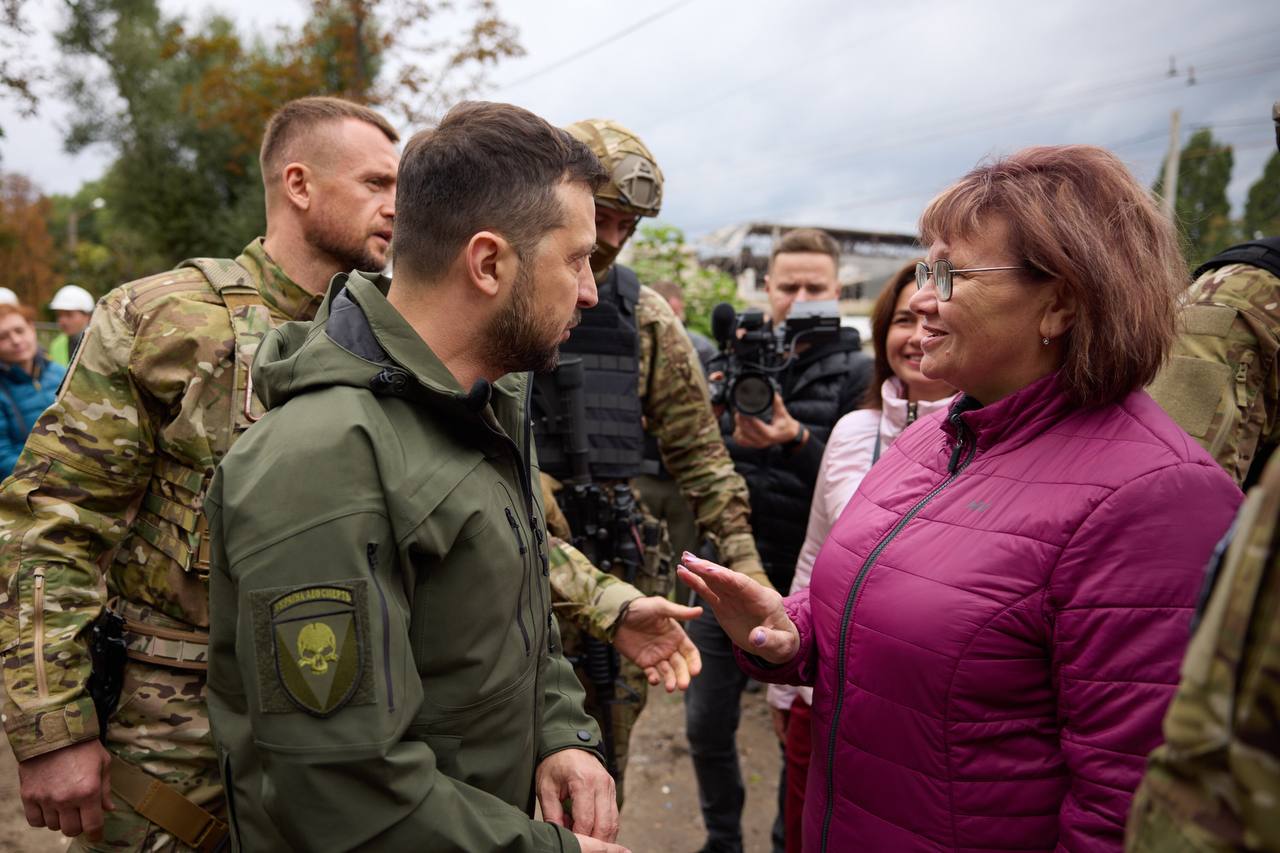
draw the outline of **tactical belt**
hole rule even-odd
[[[125,629],[126,653],[129,658],[150,664],[185,670],[208,671],[208,632],[196,630],[186,630],[155,624],[155,616],[150,608],[140,606],[130,602],[118,600],[112,603],[112,609],[125,619]]]
[[[111,793],[120,797],[142,816],[200,853],[214,853],[224,848],[228,837],[228,825],[169,786],[133,765],[113,757],[110,768]]]

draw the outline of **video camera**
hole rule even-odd
[[[777,376],[795,361],[795,345],[801,342],[817,344],[834,340],[839,336],[840,320],[837,301],[833,300],[801,301],[794,305],[785,324],[775,328],[765,320],[764,313],[759,309],[747,309],[739,315],[729,303],[718,303],[712,311],[711,326],[721,352],[708,364],[712,371],[720,371],[724,377],[710,382],[712,403],[748,415],[759,416],[771,411],[774,395],[781,392]]]

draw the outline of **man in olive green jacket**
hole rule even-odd
[[[313,324],[289,324],[264,340],[252,376],[269,411],[222,462],[206,503],[213,538],[209,706],[226,782],[233,841],[241,849],[618,851],[615,790],[599,756],[599,730],[582,709],[582,691],[563,655],[550,601],[546,526],[530,432],[528,370],[553,362],[578,313],[597,299],[588,261],[595,239],[592,193],[604,174],[589,149],[530,113],[504,104],[463,104],[405,148],[398,183],[395,283],[354,274],[335,278]],[[546,822],[533,820],[535,797]]]

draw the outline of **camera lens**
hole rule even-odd
[[[773,387],[766,377],[758,374],[749,374],[739,378],[735,383],[732,390],[733,402],[736,409],[744,414],[753,415],[759,415],[771,409],[773,394]]]

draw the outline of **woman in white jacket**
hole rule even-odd
[[[873,463],[903,431],[917,419],[949,405],[956,391],[945,383],[928,379],[920,371],[922,329],[920,318],[906,307],[914,289],[916,262],[912,261],[891,278],[877,299],[871,316],[875,358],[874,375],[862,408],[845,415],[836,423],[825,449],[813,497],[806,534],[790,593],[808,586],[815,559],[831,529]],[[767,690],[776,730],[784,743],[786,758],[786,791],[784,813],[787,852],[801,852],[801,819],[810,749],[809,705],[812,699],[811,688],[771,684]]]

